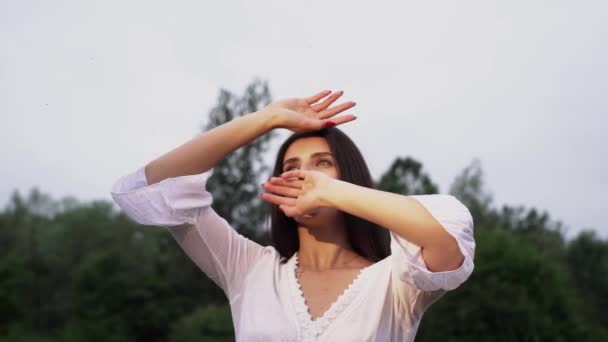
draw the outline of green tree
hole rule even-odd
[[[253,239],[265,245],[269,243],[267,234],[263,234],[265,224],[268,218],[267,204],[259,197],[261,190],[259,185],[263,176],[269,174],[270,167],[264,163],[263,156],[273,138],[277,136],[276,131],[271,131],[230,154],[215,166],[213,173],[208,182],[208,190],[213,194],[214,200],[212,207],[238,231],[243,235]],[[224,89],[221,89],[217,105],[210,111],[209,122],[205,128],[207,130],[246,114],[254,112],[269,104],[272,100],[267,82],[257,79],[246,88],[244,95],[238,96]]]
[[[234,339],[230,311],[224,293],[192,263],[166,230],[137,224],[106,201],[78,202],[73,196],[55,200],[35,188],[24,196],[15,190],[0,218],[0,342],[17,341],[114,341],[221,341]],[[474,272],[468,281],[433,304],[422,320],[417,341],[607,341],[608,241],[602,240],[593,231],[584,231],[571,241],[565,241],[561,222],[551,221],[549,213],[510,204],[495,209],[485,184],[479,160],[474,160],[454,179],[449,192],[463,201],[473,214],[477,247]],[[242,148],[216,166],[208,187],[214,196],[214,208],[245,235],[256,236],[267,214],[258,197],[258,177],[268,170],[260,159],[273,135],[268,135],[248,149]],[[439,192],[420,162],[408,157],[396,159],[377,183],[380,189],[408,195]],[[257,81],[247,88],[244,96],[238,97],[226,91],[221,92],[218,106],[212,111],[208,128],[253,110],[271,101],[265,82]]]
[[[601,240],[594,231],[585,230],[569,243],[567,250],[567,260],[572,277],[576,284],[580,296],[583,302],[583,306],[581,309],[592,326],[594,336],[597,336],[598,341],[608,341],[608,241]]]
[[[172,325],[172,332],[168,342],[183,342],[204,341],[215,342],[234,341],[234,335],[230,307],[227,305],[207,305],[209,306],[199,307],[191,313],[182,317]]]
[[[566,274],[558,263],[537,252],[534,246],[523,238],[506,231],[488,230],[478,227],[476,234],[476,266],[471,278],[457,289],[449,292],[429,309],[423,318],[418,337],[420,341],[555,341],[586,340],[583,317],[577,312],[578,306],[575,290]]]
[[[418,335],[419,341],[544,341],[589,340],[594,337],[590,328],[580,310],[581,306],[576,289],[561,257],[564,255],[564,245],[561,234],[550,221],[548,215],[538,215],[534,208],[514,210],[506,205],[500,211],[491,207],[492,197],[486,190],[479,160],[475,160],[456,177],[450,188],[450,193],[461,200],[471,210],[475,225],[476,254],[474,272],[468,280],[456,290],[449,292],[429,309],[423,318]]]
[[[431,179],[427,172],[423,171],[422,163],[410,157],[402,158],[400,157],[395,159],[387,171],[382,175],[377,183],[377,188],[381,190],[404,195],[430,194],[439,193],[438,187]]]
[[[471,163],[464,168],[460,174],[455,177],[449,188],[449,193],[459,199],[470,210],[473,217],[477,219],[476,222],[483,221],[490,212],[493,199],[493,195],[486,190],[484,176],[480,159],[474,158]]]

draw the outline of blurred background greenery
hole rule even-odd
[[[14,192],[9,203],[0,214],[0,342],[15,341],[232,341],[234,336],[229,307],[223,292],[189,260],[166,230],[134,223],[109,202],[97,201],[82,203],[71,197],[55,200],[34,187],[28,195]],[[484,181],[481,162],[475,159],[454,179],[448,191],[440,190],[420,161],[407,156],[396,156],[395,160],[376,182],[379,189],[407,195],[430,193],[449,193],[460,199],[473,213],[477,246],[474,271],[470,279],[456,290],[449,292],[425,313],[416,341],[608,341],[608,242],[587,229],[567,241],[562,222],[551,219],[548,213],[515,205],[495,206]],[[242,234],[264,245],[269,244],[266,206],[259,198],[258,180],[268,176],[270,170],[263,157],[276,134],[269,134],[236,151],[216,166],[207,188],[214,196],[213,208]],[[272,100],[267,82],[254,80],[241,96],[222,89],[205,130],[256,110]]]

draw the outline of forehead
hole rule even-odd
[[[325,138],[321,137],[308,137],[304,138],[301,138],[295,141],[290,145],[286,151],[283,161],[294,157],[307,158],[313,153],[318,152],[331,152],[328,144]]]

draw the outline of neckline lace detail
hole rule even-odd
[[[305,300],[301,285],[297,277],[296,273],[298,265],[298,253],[296,252],[293,257],[289,271],[289,278],[291,281],[294,297],[295,307],[298,321],[302,329],[302,342],[315,341],[329,326],[349,305],[360,291],[363,283],[362,278],[366,271],[375,264],[370,265],[360,269],[355,277],[330,306],[321,316],[313,320]]]

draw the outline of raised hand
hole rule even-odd
[[[279,128],[285,128],[297,133],[300,132],[311,131],[342,124],[356,119],[356,116],[351,114],[336,117],[334,116],[356,105],[352,100],[332,107],[328,107],[336,101],[339,97],[343,95],[343,91],[339,91],[332,94],[328,89],[315,95],[305,98],[291,98],[278,100],[261,109],[260,111],[270,113],[276,118],[274,127]]]
[[[320,171],[308,170],[293,170],[282,173],[280,177],[273,177],[261,186],[268,192],[261,194],[261,198],[271,203],[278,205],[281,210],[289,217],[305,215],[321,207],[327,206],[323,199],[323,190],[328,188],[328,184],[335,179]]]

